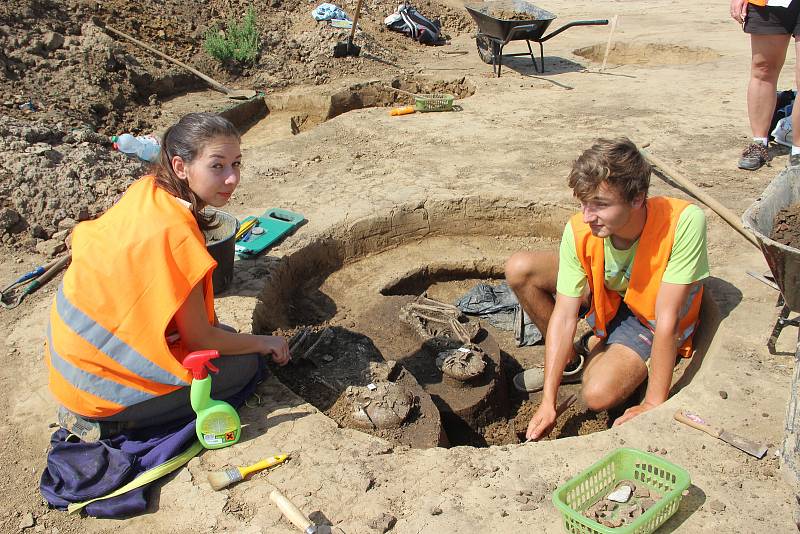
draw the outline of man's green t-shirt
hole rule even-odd
[[[677,224],[674,242],[662,281],[675,284],[690,284],[701,280],[709,276],[709,271],[706,241],[706,223],[703,211],[695,205],[691,204],[682,211]],[[565,296],[581,297],[588,282],[587,274],[578,258],[571,224],[567,221],[560,245],[557,291]],[[624,297],[630,279],[633,262],[638,245],[638,239],[629,249],[619,250],[614,247],[610,238],[604,238],[605,284],[608,289],[616,291]]]

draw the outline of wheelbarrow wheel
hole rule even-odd
[[[479,55],[482,61],[488,64],[493,64],[496,57],[498,57],[500,48],[499,43],[483,35],[476,36],[476,43]]]

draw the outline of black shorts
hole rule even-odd
[[[788,8],[764,6],[757,6],[749,3],[743,29],[745,33],[757,35],[791,35],[797,37],[800,32],[800,0],[793,0]]]

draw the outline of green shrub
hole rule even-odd
[[[256,59],[258,52],[260,37],[255,25],[256,19],[254,9],[250,8],[242,20],[238,21],[233,18],[229,19],[226,30],[222,31],[218,28],[213,28],[206,33],[203,45],[204,50],[215,58],[222,62],[234,60],[240,63],[251,63]]]

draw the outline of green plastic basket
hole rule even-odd
[[[415,110],[419,112],[444,111],[450,111],[453,109],[454,97],[453,95],[445,94],[425,94],[421,95],[415,95]]]
[[[682,499],[682,493],[691,485],[690,476],[684,469],[661,458],[636,449],[626,448],[619,448],[565,483],[556,489],[552,498],[555,505],[563,514],[565,532],[583,534],[596,533],[605,534],[652,533],[676,512]],[[598,500],[603,498],[623,480],[630,480],[637,484],[643,484],[651,491],[663,495],[653,506],[629,524],[614,528],[602,525],[584,516],[583,512]]]

